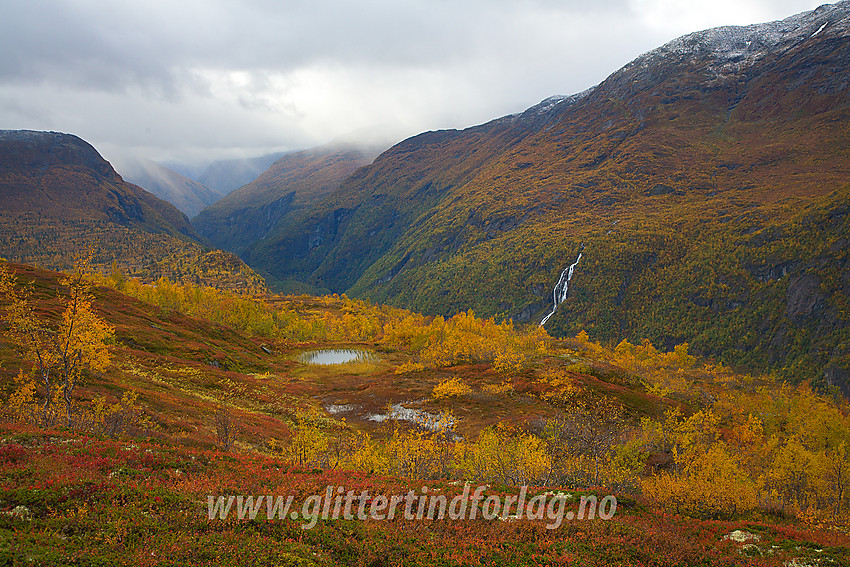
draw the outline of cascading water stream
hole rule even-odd
[[[574,270],[582,257],[582,253],[580,252],[575,262],[563,270],[559,279],[553,291],[553,306],[550,312],[544,317],[540,323],[541,327],[545,325],[546,323],[556,311],[559,304],[563,302],[567,297],[569,283],[573,275]]]

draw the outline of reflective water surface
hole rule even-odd
[[[299,361],[305,364],[318,365],[328,365],[343,364],[353,362],[366,362],[379,360],[378,355],[370,351],[359,349],[322,349],[302,353],[299,357]]]

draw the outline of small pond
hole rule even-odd
[[[299,362],[312,365],[332,365],[349,363],[354,362],[370,362],[380,360],[379,356],[373,352],[361,349],[321,349],[302,353],[298,358]]]

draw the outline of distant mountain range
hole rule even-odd
[[[216,190],[225,195],[251,182],[270,167],[274,162],[285,154],[280,152],[256,157],[225,160],[217,160],[208,165],[195,180],[206,186]]]
[[[173,205],[190,218],[196,216],[201,210],[222,198],[224,193],[182,175],[164,166],[149,160],[124,160],[116,165],[125,180],[141,187]]]
[[[339,189],[281,223],[248,220],[289,207],[284,190],[252,203],[250,196],[217,215],[201,213],[195,225],[204,235],[241,254],[250,265],[276,278],[438,314],[473,308],[480,314],[535,323],[552,309],[552,288],[582,250],[566,300],[546,325],[552,334],[569,335],[585,328],[596,340],[647,339],[668,347],[687,340],[699,354],[715,355],[725,362],[774,369],[794,377],[847,386],[850,364],[850,250],[847,212],[850,192],[850,3],[842,2],[776,22],[743,27],[725,27],[688,34],[638,58],[590,90],[570,97],[553,97],[522,113],[463,130],[428,132],[401,142],[341,181]]]

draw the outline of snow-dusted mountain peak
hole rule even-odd
[[[680,37],[640,57],[634,62],[643,66],[652,65],[658,57],[674,55],[699,57],[709,55],[717,59],[713,69],[721,75],[746,67],[771,53],[779,53],[817,36],[850,37],[850,0],[844,0],[835,4],[824,5],[814,10],[795,15],[782,20],[744,26],[724,26],[696,32]]]

